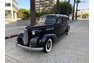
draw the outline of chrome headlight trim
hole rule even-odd
[[[24,31],[24,30],[20,32],[23,33],[24,33]]]
[[[35,35],[35,31],[33,29],[32,34],[33,35]]]

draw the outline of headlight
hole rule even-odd
[[[23,31],[20,33],[24,33],[24,31]]]
[[[32,35],[35,35],[35,31],[32,31]]]
[[[27,29],[22,29],[24,30],[20,33],[25,33],[23,32]]]

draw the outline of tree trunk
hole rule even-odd
[[[74,0],[73,7],[73,9],[72,20],[74,20],[74,18],[75,6],[76,0]]]
[[[32,26],[36,24],[36,20],[35,17],[36,19],[35,8],[35,0],[30,0],[30,25]]]
[[[67,13],[69,19],[69,7]],[[70,0],[68,0],[69,5],[70,4]]]
[[[78,2],[76,5],[76,9],[75,20],[77,20],[77,16],[78,8]]]

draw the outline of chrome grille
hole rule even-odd
[[[24,34],[23,41],[24,45],[27,45],[28,43],[28,30],[26,29],[24,30]]]

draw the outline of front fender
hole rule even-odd
[[[28,43],[32,46],[30,47],[37,47],[38,38],[40,37],[34,37],[30,39],[30,43]]]
[[[19,44],[23,45],[23,33],[20,33],[17,38],[17,44]]]
[[[41,39],[40,41],[39,39],[39,44],[41,44],[41,46],[44,46],[46,42],[46,41],[48,38],[52,38],[52,39],[54,43],[57,39],[57,36],[54,34],[45,34]]]
[[[23,38],[23,33],[20,33],[17,38]]]
[[[52,38],[52,39],[54,43],[57,39],[57,36],[54,34],[44,34],[46,35],[34,37],[30,39],[30,43],[28,43],[32,46],[30,47],[43,47],[45,45],[46,41],[48,38]]]

